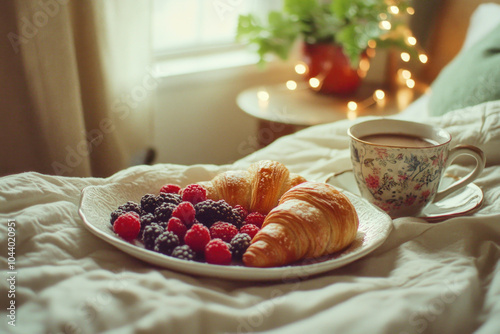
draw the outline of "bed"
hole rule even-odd
[[[230,165],[199,165],[187,166],[167,164],[131,167],[108,178],[74,178],[53,176],[30,172],[0,178],[0,242],[2,251],[1,312],[0,333],[305,333],[500,333],[500,150],[500,99],[487,97],[487,93],[496,94],[497,88],[464,100],[464,106],[449,104],[447,111],[440,100],[432,102],[440,83],[446,83],[446,77],[437,78],[435,89],[420,98],[396,118],[421,121],[445,128],[452,133],[454,142],[479,146],[486,153],[487,167],[474,183],[475,202],[463,213],[464,203],[453,203],[432,219],[427,216],[398,218],[391,221],[383,239],[360,257],[339,266],[317,272],[302,271],[298,274],[273,277],[231,277],[218,267],[208,272],[194,272],[152,264],[123,250],[99,236],[86,225],[79,212],[83,189],[116,189],[116,198],[110,195],[95,199],[93,203],[113,203],[127,196],[124,188],[150,190],[166,183],[186,184],[210,179],[221,171],[246,168],[253,162],[266,159],[280,161],[292,171],[310,180],[322,182],[336,172],[333,184],[346,193],[354,193],[347,175],[339,173],[350,168],[347,129],[353,124],[369,118],[365,117],[312,127],[279,139],[272,144]],[[475,48],[475,43],[498,29],[499,5],[483,5],[474,13],[464,46],[459,55]],[[461,178],[472,168],[465,161],[446,170],[450,177]],[[434,103],[441,107],[430,110]]]

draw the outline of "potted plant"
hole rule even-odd
[[[236,38],[248,44],[256,45],[261,64],[264,64],[267,54],[273,54],[284,60],[288,58],[297,41],[300,40],[303,44],[304,61],[308,68],[306,78],[318,77],[320,84],[318,90],[324,93],[342,94],[344,95],[352,93],[357,89],[361,82],[359,67],[360,62],[366,55],[369,48],[395,46],[411,54],[416,53],[413,46],[407,43],[409,31],[402,19],[403,15],[398,14],[408,9],[408,0],[284,0],[282,11],[270,11],[265,24],[253,14],[239,16]]]

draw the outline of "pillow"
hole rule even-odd
[[[471,16],[465,40],[462,46],[461,51],[462,52],[468,49],[475,44],[489,33],[496,25],[500,24],[500,5],[493,3],[486,3],[478,6]]]
[[[500,5],[493,3],[485,3],[478,6],[474,11],[470,18],[469,24],[464,42],[459,53],[463,53],[486,36],[495,26],[500,24]],[[431,92],[429,90],[420,97],[399,114],[404,118],[409,115],[415,118],[408,118],[412,120],[418,119],[422,115],[430,115],[429,109]]]
[[[476,43],[461,51],[440,73],[431,86],[431,95],[429,101],[429,112],[431,116],[437,116],[442,115],[450,111],[476,105],[488,101],[500,100],[500,25],[496,25],[486,36]]]
[[[458,144],[473,145],[479,147],[485,154],[487,166],[496,165],[500,165],[500,100],[484,103],[458,110],[450,112],[442,116],[426,118],[425,122],[444,128],[452,135],[452,140],[451,147]]]

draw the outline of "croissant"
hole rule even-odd
[[[243,256],[243,261],[246,266],[257,267],[270,267],[286,265],[303,259],[321,256],[342,250],[352,243],[356,236],[359,223],[355,208],[345,195],[336,190],[333,186],[323,183],[307,182],[296,186],[285,193],[279,201],[278,206],[271,210],[264,222],[262,228],[253,238],[251,244]]]
[[[285,192],[294,186],[306,181],[304,178],[299,175],[292,173],[282,164],[275,161],[263,160],[252,164],[247,170],[227,171],[219,174],[209,182],[199,182],[207,191],[207,198],[217,201],[223,199],[230,205],[234,206],[238,204],[242,206],[249,212],[258,212],[266,214],[277,205],[279,199]]]

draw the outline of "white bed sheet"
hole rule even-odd
[[[473,214],[430,224],[415,218],[394,219],[394,229],[385,243],[371,254],[349,265],[327,273],[290,282],[281,281],[265,283],[238,282],[191,276],[155,267],[131,257],[94,236],[86,230],[78,214],[80,192],[84,186],[117,182],[157,183],[162,180],[184,184],[188,181],[209,179],[222,170],[233,168],[244,168],[254,161],[269,158],[283,162],[292,170],[311,180],[323,180],[328,173],[350,167],[346,129],[355,121],[345,121],[314,127],[284,138],[230,166],[197,165],[193,166],[166,165],[142,166],[127,169],[107,179],[55,177],[31,172],[0,178],[0,242],[2,271],[7,274],[7,221],[15,220],[16,247],[15,262],[15,283],[16,327],[8,324],[9,283],[5,278],[0,282],[1,310],[0,332],[13,333],[306,333],[499,333],[500,323],[500,166],[490,163],[475,183],[483,189],[485,197],[483,207]],[[454,135],[455,141],[473,143],[487,149],[499,144],[500,100],[424,121],[447,127]],[[468,173],[469,166],[456,166],[449,171],[459,176]],[[487,153],[489,161],[495,161],[498,149]],[[397,117],[413,117],[411,113]]]

